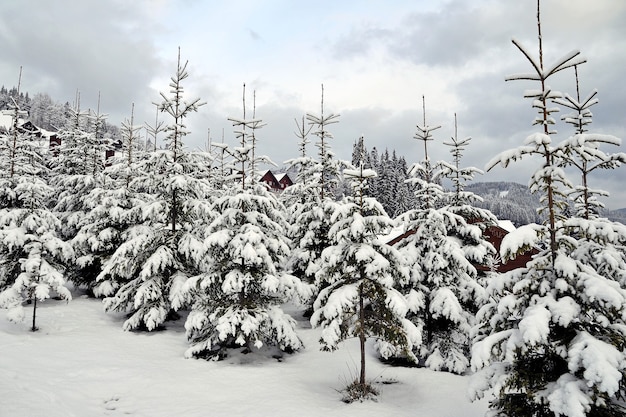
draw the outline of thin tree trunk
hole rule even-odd
[[[32,297],[33,303],[33,315],[31,331],[35,332],[36,331],[38,330],[36,326],[36,315],[37,301],[37,297],[35,296]]]
[[[585,208],[584,219],[588,220],[590,217],[589,195],[588,183],[587,180],[586,161],[584,161],[583,164],[584,168],[582,177],[584,197],[584,206]]]
[[[178,217],[178,204],[177,191],[175,188],[172,192],[172,197],[171,218],[171,230],[173,234],[176,232],[177,221]]]
[[[554,266],[557,251],[556,232],[556,222],[554,194],[554,186],[551,175],[545,178],[547,189],[547,200],[549,215],[549,230],[550,238],[551,260],[552,266]],[[539,62],[542,73],[544,69],[543,58],[543,50],[541,24],[540,13],[540,0],[537,0],[537,20],[539,51]],[[544,132],[548,137],[550,134],[547,122],[549,117],[547,106],[547,99],[544,95],[542,98],[543,112],[542,110]],[[548,145],[544,145],[546,161],[546,167],[552,166],[554,162],[552,153]],[[542,74],[541,81],[541,91],[546,91],[546,78]]]
[[[429,297],[426,302],[426,323],[425,323],[427,339],[427,345],[429,348],[432,342],[433,325],[432,320],[433,322],[432,314],[430,311],[430,302]]]
[[[364,298],[363,291],[364,293],[363,282],[359,287],[359,318],[360,322],[359,337],[360,346],[361,364],[359,384],[364,387],[366,383],[365,374],[365,343],[366,339],[365,330],[365,319],[364,302]]]

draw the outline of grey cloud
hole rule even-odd
[[[392,40],[394,35],[393,31],[369,25],[364,27],[354,28],[347,34],[340,37],[334,44],[332,48],[332,54],[335,59],[346,59],[357,56],[368,54],[377,44],[387,44]]]
[[[84,99],[83,107],[95,107],[99,89],[102,93],[104,112],[129,109],[132,101],[148,100],[148,85],[159,64],[154,46],[142,36],[137,36],[141,16],[135,14],[137,10],[129,10],[114,2],[37,2],[36,7],[29,7],[28,24],[24,24],[23,12],[17,9],[25,5],[21,2],[4,2],[0,9],[5,30],[0,33],[0,43],[5,45],[3,53],[4,68],[22,65],[24,69],[24,87],[35,86],[27,90],[47,92],[58,100],[72,101],[76,90],[80,90]],[[148,30],[150,22],[146,21],[141,30]]]
[[[424,12],[417,10],[407,14],[394,28],[384,28],[371,25],[352,29],[350,33],[339,39],[334,46],[335,56],[351,56],[368,52],[372,44],[377,43],[384,46],[393,58],[410,61],[418,65],[453,66],[462,65],[469,60],[477,59],[487,50],[491,50],[495,47],[500,47],[508,42],[515,27],[521,27],[519,20],[511,20],[509,15],[514,13],[521,8],[519,2],[503,4],[492,0],[473,2],[455,0],[444,4],[441,10]]]

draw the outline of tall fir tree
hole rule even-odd
[[[557,184],[568,184],[560,168],[564,147],[552,145],[549,126],[553,121],[548,114],[556,110],[547,106],[547,100],[555,95],[546,84],[547,78],[559,71],[582,63],[576,50],[549,67],[544,67],[540,15],[540,1],[537,1],[537,14],[539,45],[539,59],[535,59],[517,41],[513,42],[532,64],[537,74],[514,76],[508,79],[530,79],[540,83],[542,89],[526,95],[534,99],[533,106],[539,108],[542,132],[531,135],[523,146],[496,156],[487,166],[507,165],[523,156],[537,154],[546,162],[531,178],[532,188],[542,193],[544,206],[549,215],[546,224],[525,226],[508,235],[503,242],[500,252],[505,260],[528,248],[537,248],[538,252],[526,266],[501,275],[493,280],[488,290],[490,300],[478,313],[479,322],[472,350],[472,367],[476,371],[472,384],[473,398],[480,398],[490,391],[497,396],[490,404],[496,414],[510,416],[615,416],[625,414],[621,402],[626,392],[626,328],[625,323],[626,291],[616,278],[624,258],[598,268],[599,259],[609,260],[617,254],[626,237],[624,227],[601,219],[589,220],[577,217],[561,218],[555,199]]]
[[[242,142],[235,154],[241,163],[240,188],[227,191],[213,202],[212,211],[216,214],[204,231],[205,237],[201,251],[196,255],[203,270],[183,283],[174,302],[175,309],[190,305],[191,311],[184,325],[190,346],[185,355],[191,357],[218,359],[225,357],[230,348],[243,347],[246,352],[273,346],[281,351],[293,352],[301,348],[302,343],[295,331],[295,321],[281,309],[281,305],[300,289],[299,279],[284,272],[283,268],[289,254],[289,243],[285,236],[287,224],[283,214],[284,210],[277,198],[258,182],[245,180],[251,176],[246,170],[247,166],[254,173],[254,163],[246,164],[256,145],[256,141],[249,143],[246,129],[251,123],[245,119],[234,121]],[[253,126],[261,126],[261,119],[254,119]]]
[[[44,148],[30,135],[18,131],[19,119],[22,114],[19,101],[13,99],[13,122],[8,134],[0,137],[0,161],[8,168],[0,178],[0,194],[2,203],[0,210],[0,307],[10,309],[6,317],[12,321],[22,321],[25,317],[23,303],[27,301],[33,305],[33,313],[31,330],[36,331],[37,302],[49,299],[53,290],[60,298],[71,299],[71,294],[65,286],[64,267],[73,257],[72,248],[58,237],[57,233],[60,228],[60,222],[47,206],[54,190],[43,181],[47,178],[43,157]]]
[[[159,108],[174,120],[167,128],[166,149],[154,151],[145,159],[141,159],[137,166],[137,174],[129,186],[138,192],[153,194],[141,207],[141,223],[124,232],[124,241],[107,261],[98,277],[99,295],[105,295],[104,304],[106,311],[128,312],[128,318],[122,327],[126,330],[144,328],[150,331],[158,328],[165,322],[172,310],[171,300],[175,295],[179,283],[198,273],[199,267],[194,254],[202,244],[196,230],[205,219],[211,217],[208,199],[210,189],[208,181],[197,174],[211,165],[204,153],[192,154],[184,150],[183,138],[189,133],[185,126],[186,119],[203,104],[198,98],[188,101],[184,99],[183,81],[188,77],[187,62],[181,62],[179,49],[176,71],[170,82],[170,96],[161,93],[163,100]]]
[[[475,314],[481,303],[485,301],[485,291],[479,280],[475,264],[484,263],[487,256],[495,250],[482,236],[483,224],[470,224],[477,219],[464,217],[467,213],[480,219],[484,217],[493,218],[470,206],[449,206],[450,196],[437,181],[446,171],[438,168],[442,165],[431,163],[428,156],[428,143],[433,140],[432,131],[439,128],[428,126],[424,115],[424,123],[419,127],[415,138],[424,142],[424,161],[412,167],[413,181],[417,184],[416,193],[418,207],[403,214],[398,219],[407,233],[405,238],[398,242],[398,248],[406,259],[411,271],[411,280],[400,288],[410,302],[411,313],[410,317],[418,327],[423,329],[424,337],[423,344],[416,347],[416,355],[426,366],[434,370],[444,370],[456,373],[464,373],[469,365],[470,331],[475,322]]]
[[[305,283],[312,285],[312,292],[307,304],[306,316],[312,312],[313,304],[321,288],[327,285],[315,275],[321,266],[320,256],[323,250],[329,246],[331,240],[328,234],[331,226],[330,216],[336,209],[336,203],[335,199],[342,170],[348,164],[335,158],[329,140],[333,138],[332,133],[328,130],[328,126],[338,122],[339,114],[325,114],[324,101],[324,90],[322,85],[321,111],[319,115],[307,114],[306,118],[310,126],[309,132],[318,138],[315,144],[319,151],[317,160],[302,156],[298,162],[301,169],[297,178],[298,182],[304,181],[289,193],[299,193],[301,203],[293,213],[288,235],[292,242],[293,248],[289,261],[289,269]],[[302,141],[306,140],[302,134],[297,134]],[[305,133],[304,122],[299,128]]]
[[[142,223],[141,209],[150,199],[150,195],[134,191],[129,185],[137,173],[137,165],[139,160],[138,131],[141,127],[134,124],[134,105],[133,103],[130,120],[126,119],[122,124],[122,144],[117,155],[110,156],[107,167],[99,175],[98,185],[84,197],[84,205],[87,211],[79,224],[79,232],[71,239],[76,255],[76,260],[71,272],[73,282],[97,294],[109,294],[117,288],[107,287],[116,284],[110,281],[98,282],[96,280],[102,269],[119,246],[125,241],[124,234],[133,226]]]
[[[55,151],[55,157],[51,160],[52,172],[58,185],[53,201],[54,211],[61,220],[63,225],[61,236],[67,240],[72,239],[78,231],[80,223],[88,209],[83,204],[84,197],[98,185],[99,178],[95,175],[99,172],[100,162],[97,157],[100,152],[104,157],[104,146],[95,139],[105,116],[98,113],[96,121],[90,130],[91,115],[89,111],[81,110],[80,92],[77,92],[74,107],[69,109],[70,113],[65,126],[58,134],[61,144]]]

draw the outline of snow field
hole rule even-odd
[[[38,307],[39,332],[30,332],[27,322],[32,310],[27,306],[27,321],[20,325],[6,321],[7,310],[0,310],[0,368],[3,376],[0,380],[0,417],[36,417],[143,416],[147,417],[196,416],[309,416],[348,417],[353,416],[482,417],[488,408],[487,399],[471,404],[466,395],[468,377],[424,369],[393,367],[379,362],[372,347],[368,351],[367,374],[381,391],[377,402],[344,404],[338,391],[357,375],[359,353],[357,339],[340,344],[340,349],[332,353],[319,351],[320,329],[312,329],[306,320],[298,318],[298,332],[306,348],[293,355],[286,355],[281,361],[255,353],[244,355],[237,352],[220,363],[183,358],[187,345],[183,327],[184,319],[167,323],[166,331],[125,333],[120,327],[125,318],[120,314],[105,314],[99,301],[76,294],[71,302],[49,300]]]

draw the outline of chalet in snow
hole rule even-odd
[[[57,144],[57,133],[45,130],[36,126],[31,122],[22,118],[18,118],[17,125],[18,133],[29,134],[37,138],[49,140],[51,147],[55,144]],[[13,127],[15,114],[15,110],[0,110],[0,133],[8,133]]]
[[[267,170],[260,178],[260,182],[267,184],[270,190],[276,192],[281,192],[285,190],[289,186],[294,185],[292,180],[287,173],[274,174],[271,170]]]
[[[516,229],[512,222],[508,220],[501,220],[495,225],[490,225],[484,230],[483,235],[487,241],[493,245],[497,253],[500,253],[501,244],[506,235]],[[533,255],[537,253],[537,249],[531,249],[506,262],[498,262],[495,266],[495,271],[501,273],[507,272],[515,269],[524,267],[532,258]],[[397,230],[387,237],[387,244],[392,246],[415,233],[415,230],[410,230],[403,232]],[[474,265],[478,270],[485,272],[491,270],[487,265]]]

